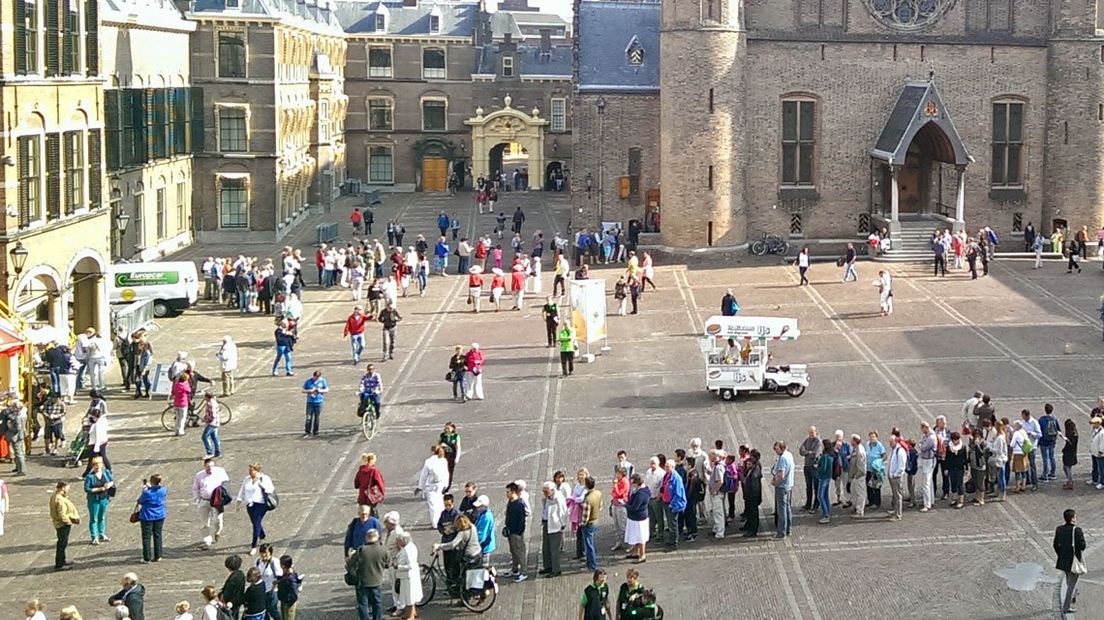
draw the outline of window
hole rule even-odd
[[[813,172],[815,141],[814,135],[815,121],[815,102],[810,100],[783,101],[782,164],[782,184],[788,186],[813,186]]]
[[[136,244],[138,248],[144,249],[146,240],[144,221],[144,195],[140,187],[134,198],[135,211],[134,220],[134,226],[136,233]]]
[[[178,182],[176,185],[176,200],[175,209],[176,207],[177,232],[182,232],[186,230],[186,187],[184,182]]]
[[[369,149],[369,163],[368,178],[370,183],[393,183],[393,148],[390,146],[371,146]]]
[[[145,163],[148,157],[146,100],[145,91],[141,89],[124,89],[122,93],[120,104],[122,117],[122,153],[121,166],[126,167]]]
[[[167,222],[166,219],[165,203],[166,193],[164,187],[156,189],[156,218],[157,240],[165,239],[166,235]]]
[[[504,56],[502,59],[502,77],[512,77],[514,73],[514,58],[509,56]]]
[[[423,79],[441,79],[446,78],[446,58],[444,49],[438,48],[428,48],[423,50]]]
[[[25,136],[17,139],[17,159],[19,179],[18,185],[19,197],[19,227],[23,228],[40,219],[41,199],[41,136]]]
[[[218,77],[227,78],[246,78],[246,47],[242,34],[221,32],[218,36]]]
[[[430,25],[429,29],[430,33],[439,33],[441,24],[441,17],[438,15],[430,15]]]
[[[423,131],[444,131],[447,129],[446,118],[446,101],[439,99],[426,99],[422,103]]]
[[[72,75],[79,74],[81,70],[80,55],[80,43],[81,37],[79,0],[67,0],[65,12],[63,16],[62,75]]]
[[[148,122],[150,137],[150,159],[162,159],[169,156],[170,132],[168,89],[160,88],[147,90],[147,100]]]
[[[39,33],[38,4],[33,0],[16,0],[15,4],[16,34],[15,46],[16,60],[16,75],[34,74],[39,72],[39,47],[38,43]]]
[[[552,132],[561,132],[566,131],[566,98],[551,98],[551,123],[550,127]]]
[[[225,7],[228,9],[236,9],[240,8],[240,0],[225,0]]]
[[[393,73],[392,66],[392,50],[388,47],[371,47],[368,52],[369,66],[368,78],[391,78]]]
[[[386,16],[382,14],[376,14],[374,17],[374,28],[375,32],[386,32]]]
[[[248,199],[247,178],[232,178],[220,177],[219,182],[219,222],[220,228],[245,228],[249,225],[247,219],[248,211]]]
[[[1022,165],[1024,104],[1020,102],[995,102],[993,106],[992,169],[991,185],[996,186],[1022,186]]]
[[[47,220],[55,220],[61,217],[62,192],[61,134],[55,133],[46,134],[45,149],[45,181],[46,191],[44,204]]]
[[[328,142],[330,139],[330,128],[331,126],[329,114],[329,101],[323,100],[319,102],[319,138],[320,142]]]
[[[84,158],[85,150],[82,132],[78,131],[71,131],[63,133],[63,145],[65,173],[65,191],[64,195],[65,213],[68,215],[85,206],[84,193]]]
[[[389,131],[393,129],[393,100],[389,98],[370,98],[368,103],[369,117],[369,131]]]
[[[218,107],[219,152],[244,152],[248,150],[248,137],[246,109],[241,107]]]
[[[629,195],[637,195],[639,192],[639,186],[642,164],[642,149],[639,147],[633,147],[628,150],[628,158],[627,167],[629,182]],[[710,172],[713,167],[710,166]]]

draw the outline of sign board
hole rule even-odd
[[[156,364],[152,378],[151,393],[154,394],[168,396],[171,392],[171,381],[169,378],[169,373],[170,365]]]
[[[704,334],[709,337],[722,338],[770,340],[794,340],[800,335],[796,319],[775,317],[723,316],[712,316],[704,322]]]
[[[129,272],[119,272],[114,275],[114,282],[116,287],[121,288],[130,287],[153,286],[177,284],[180,280],[180,273],[177,271],[167,271]]]
[[[589,279],[587,280],[569,280],[569,287],[572,321],[576,334],[576,339],[580,342],[588,344],[607,338],[606,312],[606,292],[604,279]]]

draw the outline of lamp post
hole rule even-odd
[[[607,103],[603,96],[599,98],[596,103],[596,108],[598,117],[599,131],[599,155],[598,178],[598,205],[597,212],[598,216],[596,226],[600,227],[603,219],[603,206],[604,198],[603,194],[604,186],[604,113]]]
[[[29,251],[24,247],[21,241],[17,241],[8,253],[10,261],[9,265],[16,279],[19,277],[23,270],[29,255]]]
[[[117,259],[122,257],[122,248],[125,232],[129,224],[130,219],[130,215],[120,207],[113,218],[114,228],[118,235],[117,241],[113,243],[115,258]]]

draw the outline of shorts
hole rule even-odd
[[[64,423],[62,422],[57,422],[46,425],[46,441],[48,442],[56,439],[61,441],[65,440],[63,429]]]

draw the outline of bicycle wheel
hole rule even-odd
[[[766,252],[767,248],[767,244],[762,240],[757,240],[752,243],[750,247],[750,251],[757,256],[763,256]]]
[[[225,425],[229,424],[232,418],[232,410],[230,406],[224,403],[219,402],[220,417],[220,425]]]
[[[173,407],[169,405],[162,413],[161,418],[161,422],[165,430],[172,431],[176,431],[175,420],[175,412]]]
[[[437,586],[437,572],[432,566],[425,564],[420,564],[421,575],[422,597],[420,601],[416,603],[416,607],[422,607],[430,602],[433,598],[435,594]]]
[[[362,431],[365,438],[369,440],[372,439],[376,431],[377,425],[377,420],[372,411],[366,411],[362,418]]]
[[[780,255],[784,255],[788,254],[790,247],[788,241],[784,240],[779,240],[775,245],[773,249],[773,253]]]
[[[494,605],[497,595],[497,589],[493,582],[485,582],[483,589],[476,589],[466,588],[462,591],[461,598],[461,602],[465,608],[476,613],[483,613],[487,611]]]

